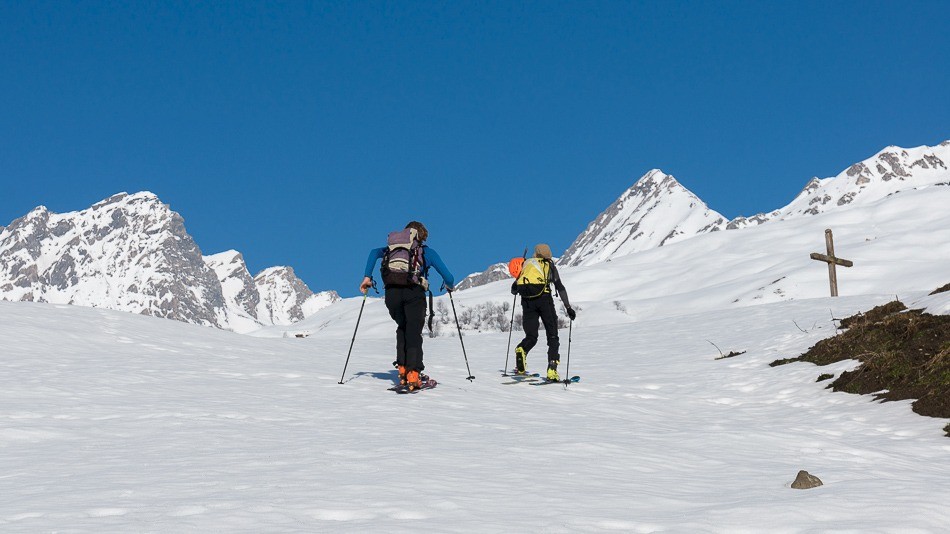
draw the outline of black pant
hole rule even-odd
[[[522,299],[524,339],[518,345],[527,353],[535,346],[538,340],[539,328],[539,319],[543,323],[547,339],[548,351],[548,361],[559,360],[559,345],[557,316],[553,298],[550,293],[546,293],[541,296],[533,299],[527,298]]]
[[[397,363],[406,367],[407,371],[420,371],[424,369],[422,344],[423,340],[422,333],[426,315],[426,307],[425,292],[421,286],[412,287],[387,287],[385,291],[385,302],[391,317],[397,323],[396,342]]]

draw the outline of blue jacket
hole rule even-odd
[[[424,261],[423,272],[425,276],[428,276],[428,270],[430,266],[435,268],[442,278],[447,287],[454,287],[454,277],[447,268],[438,254],[435,250],[425,245],[422,245]],[[388,247],[383,247],[371,250],[367,259],[364,275],[366,277],[371,277],[377,261],[382,259]]]

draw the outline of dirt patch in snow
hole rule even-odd
[[[936,294],[945,292],[950,291],[950,283],[947,284],[937,289],[928,295],[936,295]]]
[[[926,416],[950,418],[950,316],[926,314],[921,310],[908,310],[901,302],[895,301],[840,321],[843,333],[819,342],[800,357],[775,361],[772,366],[799,361],[806,361],[821,365],[852,359],[863,362],[858,368],[843,373],[828,386],[834,390],[860,394],[874,394],[876,398],[886,400],[916,399],[912,404],[914,412]],[[950,424],[945,429],[950,437]]]

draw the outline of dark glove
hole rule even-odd
[[[511,293],[512,295],[516,295],[518,293],[517,288],[517,282],[513,282],[511,288]]]
[[[567,308],[567,314],[571,321],[573,321],[576,317],[576,313],[574,309],[572,308]]]

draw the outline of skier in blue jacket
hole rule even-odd
[[[388,280],[384,269],[383,276],[385,288],[385,303],[392,319],[397,323],[396,338],[396,361],[394,365],[398,368],[400,384],[406,384],[413,388],[419,388],[425,376],[419,373],[424,370],[423,357],[423,338],[422,333],[426,315],[426,305],[425,294],[428,287],[427,279],[429,267],[434,267],[441,277],[448,292],[453,290],[454,278],[436,251],[423,244],[429,235],[423,223],[412,221],[406,225],[406,229],[414,229],[419,243],[421,262],[419,272],[421,276],[419,280],[398,281]],[[365,294],[373,284],[372,274],[377,262],[385,257],[390,247],[380,247],[370,251],[364,272],[364,278],[360,286],[360,291]]]

